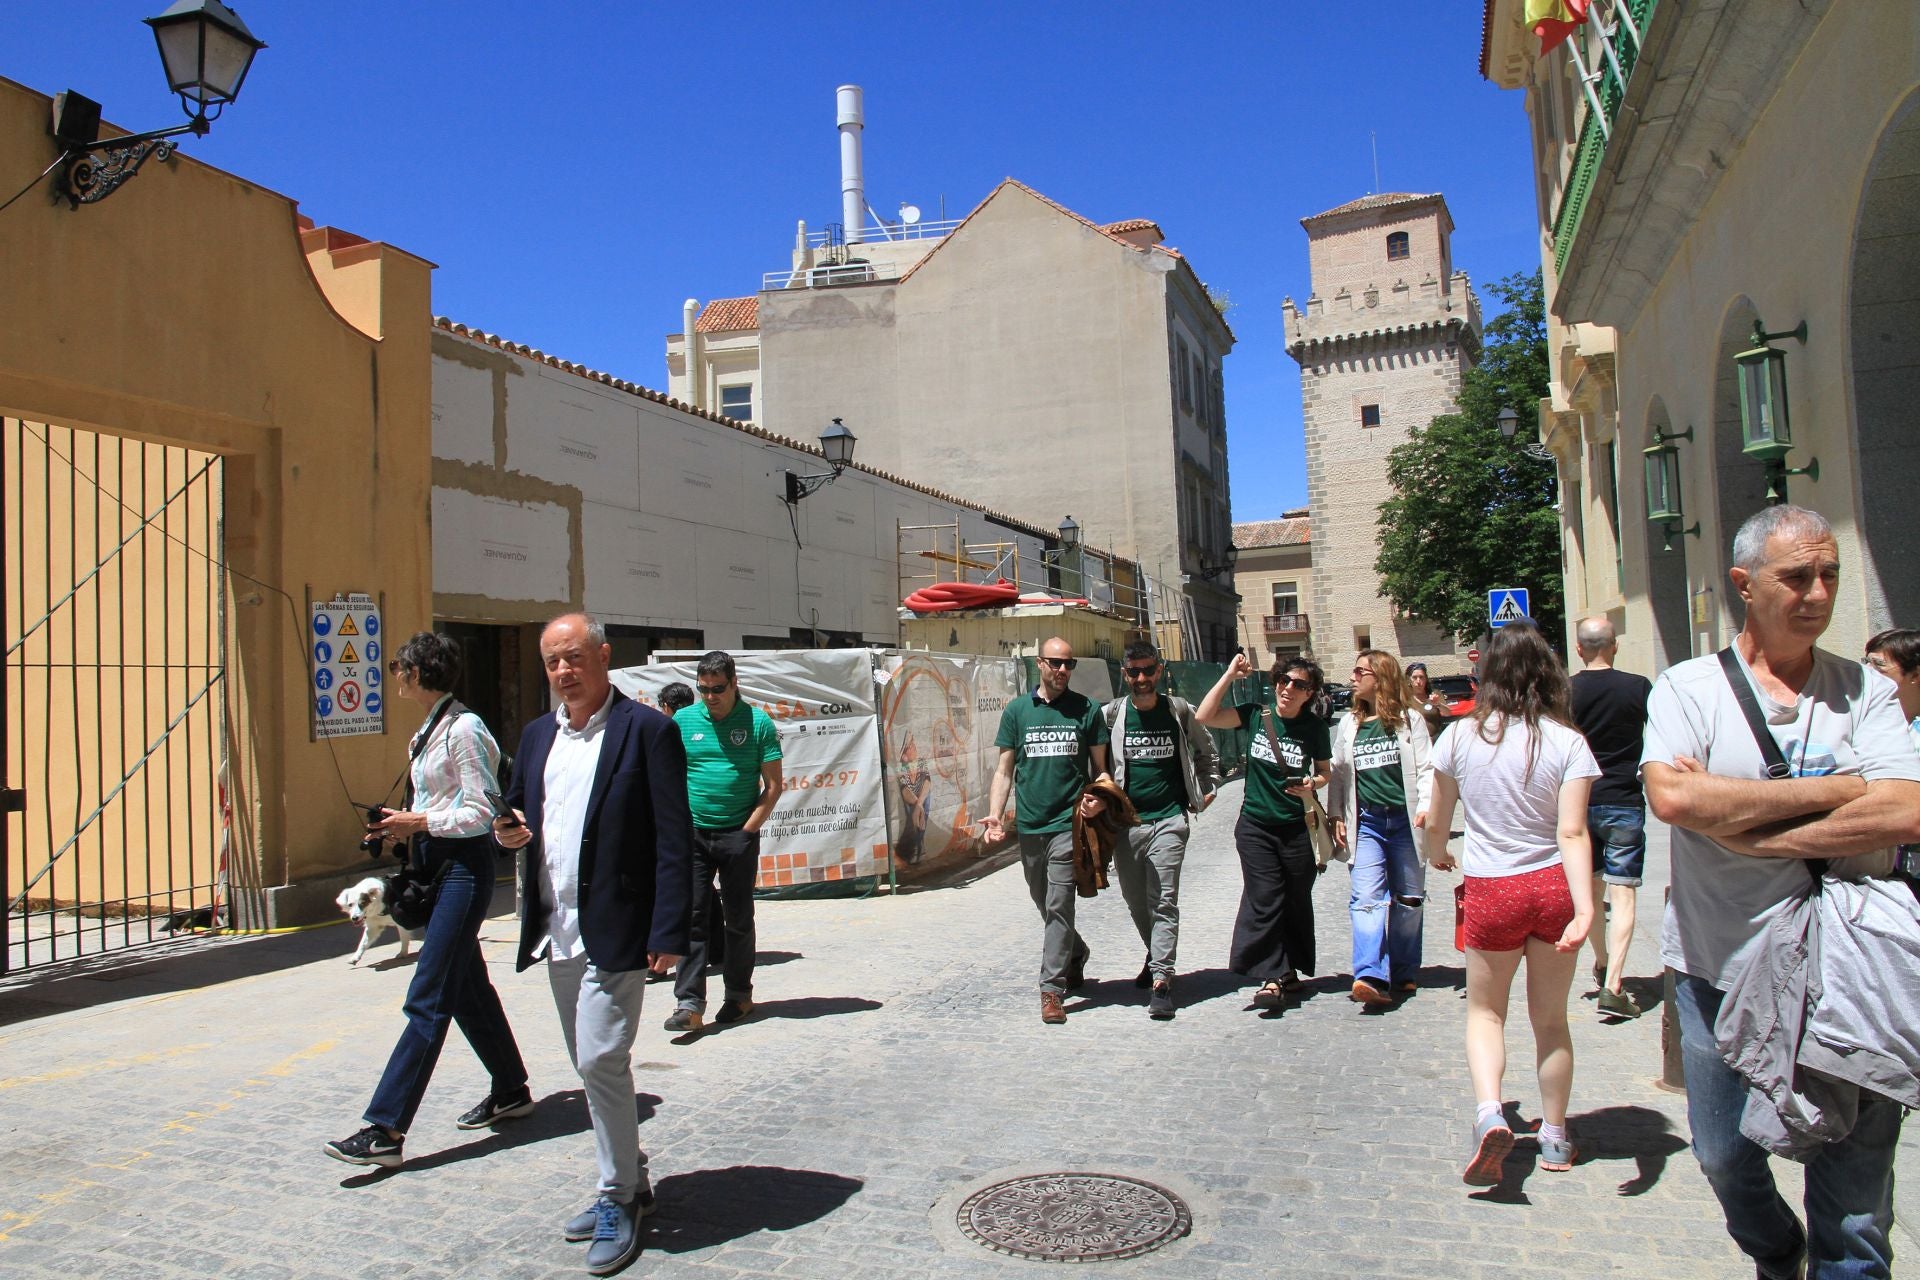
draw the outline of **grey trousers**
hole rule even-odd
[[[1065,978],[1070,969],[1084,966],[1089,951],[1075,929],[1076,899],[1071,831],[1019,835],[1018,842],[1030,894],[1042,917],[1044,928],[1039,984],[1042,990],[1065,993]]]
[[[607,972],[594,967],[584,953],[567,960],[548,960],[548,974],[568,1054],[581,1080],[593,1130],[599,1174],[598,1194],[629,1205],[648,1184],[647,1155],[640,1149],[637,1110],[631,1059],[646,983],[646,970]]]
[[[1185,812],[1127,829],[1126,840],[1115,848],[1115,873],[1124,899],[1143,942],[1148,946],[1148,965],[1155,981],[1173,978],[1179,928],[1178,885],[1191,825]]]

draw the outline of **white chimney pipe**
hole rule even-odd
[[[698,300],[690,297],[683,302],[683,357],[686,375],[686,401],[697,409],[703,407],[704,374],[700,367],[700,342],[696,328],[699,306]]]
[[[865,205],[862,165],[863,91],[858,85],[841,85],[836,91],[837,115],[840,138],[842,204],[842,218],[847,244],[862,243]]]

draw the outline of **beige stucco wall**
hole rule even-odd
[[[1732,476],[1716,466],[1715,431],[1729,429],[1723,380],[1723,330],[1731,314],[1749,302],[1772,331],[1808,323],[1808,343],[1776,342],[1786,353],[1797,466],[1817,456],[1821,478],[1792,477],[1791,500],[1821,510],[1836,525],[1843,564],[1841,600],[1824,644],[1839,653],[1858,654],[1869,627],[1859,514],[1859,469],[1853,454],[1855,349],[1878,336],[1852,327],[1854,234],[1868,172],[1887,122],[1920,81],[1920,10],[1901,5],[1833,5],[1693,222],[1670,269],[1619,339],[1620,430],[1633,471],[1622,477],[1630,630],[1648,629],[1645,507],[1638,453],[1658,404],[1675,428],[1692,425],[1695,441],[1680,445],[1688,523],[1701,521],[1701,537],[1686,539],[1686,589],[1712,592],[1707,623],[1693,628],[1694,653],[1723,645],[1738,619],[1727,603],[1727,553],[1735,524],[1712,498]],[[1916,299],[1888,298],[1886,307],[1911,315]],[[1759,463],[1742,459],[1733,466],[1758,471]]]
[[[343,799],[334,759],[354,796],[381,795],[404,760],[405,715],[397,712],[387,735],[309,742],[304,599],[353,590],[385,595],[388,629],[402,634],[431,622],[427,527],[430,263],[383,245],[305,254],[293,201],[183,155],[169,165],[153,163],[105,202],[73,211],[32,192],[0,218],[0,414],[217,452],[227,456],[226,553],[231,565],[283,592],[262,591],[262,604],[231,607],[230,718],[239,765],[234,794],[236,853],[250,864],[242,873],[273,886],[357,863],[358,817]],[[34,174],[53,160],[46,95],[0,80],[0,171]]]
[[[1296,587],[1298,613],[1308,613],[1313,591],[1313,549],[1309,543],[1295,546],[1243,548],[1235,570],[1235,588],[1241,594],[1236,642],[1262,667],[1278,646],[1312,652],[1312,635],[1268,634],[1264,629],[1264,619],[1273,612],[1273,587],[1276,582],[1293,582]]]

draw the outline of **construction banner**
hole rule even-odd
[[[783,794],[762,832],[757,889],[770,890],[859,880],[887,874],[889,864],[887,826],[876,718],[873,653],[864,649],[736,652],[734,656],[740,696],[772,717],[778,731],[783,758]],[[660,690],[669,683],[697,684],[693,660],[682,660],[614,670],[613,681],[624,693],[658,708]]]
[[[898,878],[912,880],[983,854],[977,825],[986,813],[998,753],[994,742],[1003,708],[1028,687],[1019,659],[895,651],[880,656],[880,731],[887,768],[887,818]]]

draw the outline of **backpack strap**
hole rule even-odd
[[[1733,647],[1730,645],[1717,653],[1718,661],[1747,722],[1771,780],[1783,780],[1792,777],[1792,770],[1767,724],[1749,680]],[[1827,868],[1827,861],[1823,859],[1806,859],[1806,863],[1817,888]]]

